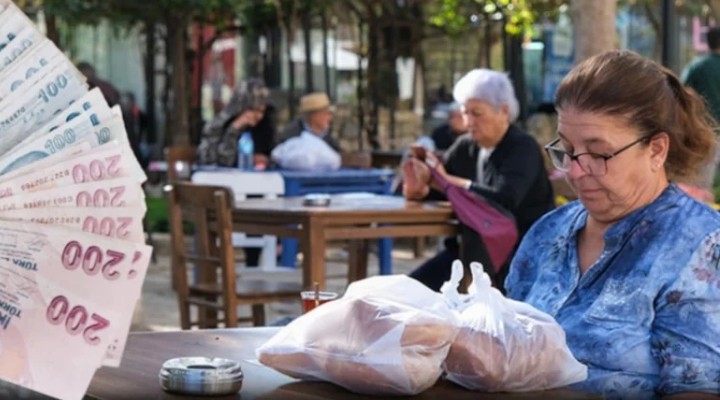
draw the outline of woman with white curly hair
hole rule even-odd
[[[539,145],[533,138],[513,124],[519,114],[519,107],[512,84],[506,74],[488,69],[475,69],[463,76],[455,85],[453,92],[454,99],[462,105],[462,115],[468,132],[457,139],[445,154],[443,163],[436,162],[432,154],[427,154],[428,162],[424,162],[417,157],[411,158],[403,165],[404,179],[403,193],[406,198],[416,200],[444,198],[436,182],[432,179],[429,165],[437,164],[437,171],[453,185],[464,187],[511,213],[515,220],[521,237],[535,221],[554,207],[554,198]],[[436,291],[449,278],[452,261],[460,257],[457,238],[448,238],[443,251],[411,273],[414,277]],[[463,241],[472,240],[463,246],[471,253],[471,258],[464,257],[466,261],[481,261],[494,280],[496,287],[501,288],[508,265],[493,266],[483,242],[477,234],[472,235],[462,234]]]

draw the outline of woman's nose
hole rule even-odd
[[[572,160],[569,169],[566,174],[571,178],[579,178],[587,174],[584,170],[580,165],[578,161],[579,160]]]

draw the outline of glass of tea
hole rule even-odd
[[[337,298],[338,294],[334,292],[320,291],[301,291],[301,297],[303,305],[303,313],[306,313],[310,311],[320,305]]]

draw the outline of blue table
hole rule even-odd
[[[285,196],[300,196],[312,193],[323,193],[332,194],[358,192],[365,192],[377,194],[390,194],[394,172],[389,169],[340,169],[342,170],[310,172],[300,171],[277,170],[283,177],[285,185]],[[386,238],[378,240],[378,252],[380,275],[392,274],[392,239]],[[295,265],[298,243],[296,239],[287,238],[282,240],[281,265]]]

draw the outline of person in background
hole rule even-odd
[[[575,386],[609,399],[692,399],[715,398],[720,394],[720,234],[720,214],[681,191],[674,182],[694,177],[712,158],[716,146],[715,135],[703,101],[694,91],[688,90],[670,70],[631,51],[611,51],[596,55],[574,67],[557,88],[558,137],[545,147],[555,167],[565,174],[579,198],[541,218],[525,235],[511,264],[505,287],[510,298],[528,303],[553,317],[564,328],[567,343],[575,358],[588,366],[588,378]]]
[[[304,171],[329,171],[339,169],[342,162],[338,143],[329,135],[332,113],[330,100],[325,93],[311,93],[302,97],[300,103],[300,111],[302,115],[300,122],[292,122],[284,132],[282,140],[271,152],[271,160],[282,169]]]
[[[683,83],[693,89],[705,99],[716,126],[720,119],[720,27],[716,26],[710,28],[706,34],[708,53],[693,60],[683,71],[681,77]],[[696,199],[707,202],[714,202],[714,197],[711,190],[714,180],[720,155],[716,154],[714,162],[709,164],[694,183],[681,183],[680,187]]]
[[[203,165],[216,165],[230,167],[237,166],[237,148],[240,135],[258,125],[265,113],[269,92],[264,82],[257,78],[249,78],[240,82],[236,88],[229,102],[215,118],[206,124],[203,130],[200,144],[198,148],[198,164]]]
[[[207,124],[203,130],[200,144],[198,148],[198,164],[203,165],[216,165],[230,167],[237,166],[238,153],[237,149],[239,136],[246,131],[252,131],[263,119],[267,109],[267,100],[270,93],[263,80],[256,78],[248,78],[239,83],[229,102],[215,118]],[[261,248],[244,248],[246,256],[246,266],[255,267],[259,264]],[[261,164],[267,165],[267,155],[258,152],[264,148],[255,146],[255,154],[254,161],[256,165]],[[253,136],[254,144],[256,135],[263,135],[269,132],[257,130]]]
[[[544,166],[540,147],[532,137],[513,124],[519,114],[519,107],[512,84],[506,74],[488,69],[475,69],[463,76],[456,84],[453,91],[454,100],[462,105],[462,114],[468,133],[458,138],[444,155],[444,165],[438,166],[438,172],[445,176],[451,184],[466,188],[506,209],[514,216],[521,237],[537,219],[554,207],[553,192]],[[445,240],[445,249],[414,271],[409,275],[436,291],[450,276],[452,262],[460,257],[458,240],[454,237]],[[404,178],[403,193],[406,198],[414,200],[439,199],[443,197],[440,192],[430,189],[433,184],[428,165],[417,158],[410,157],[403,165]],[[466,244],[468,249],[476,249],[479,256],[475,261],[480,261],[494,280],[496,286],[501,288],[507,265],[493,266],[481,241],[478,236],[475,242]],[[434,159],[433,153],[427,152],[426,158]],[[495,267],[500,271],[494,275]]]
[[[334,150],[339,153],[340,151],[340,146],[336,140],[332,137],[331,130],[331,123],[333,118],[332,107],[329,97],[324,92],[313,92],[305,95],[301,97],[299,107],[300,117],[296,118],[287,124],[280,135],[280,143],[294,137],[300,136],[302,132],[309,132],[321,138]]]
[[[458,137],[467,132],[461,110],[461,105],[456,102],[453,102],[450,107],[448,113],[448,122],[434,129],[431,135],[434,145],[436,151],[446,151],[454,142]]]
[[[710,27],[706,35],[707,43],[709,49],[708,53],[693,60],[683,71],[681,77],[683,83],[692,88],[704,98],[707,103],[710,114],[714,117],[716,121],[720,121],[720,26]]]
[[[147,119],[146,115],[140,110],[135,101],[135,95],[131,92],[126,92],[121,95],[120,103],[124,122],[131,148],[136,158],[143,169],[146,169],[149,163],[149,159],[142,154],[141,148],[142,138],[145,132]]]
[[[77,66],[78,70],[87,78],[87,82],[90,89],[98,87],[110,107],[112,107],[120,103],[121,99],[121,96],[118,90],[109,82],[98,77],[95,69],[89,62],[80,62]]]
[[[262,170],[269,166],[270,160],[269,158],[272,150],[275,145],[276,133],[276,109],[272,103],[268,102],[265,108],[262,119],[256,125],[250,129],[254,145],[254,163],[257,169]]]

